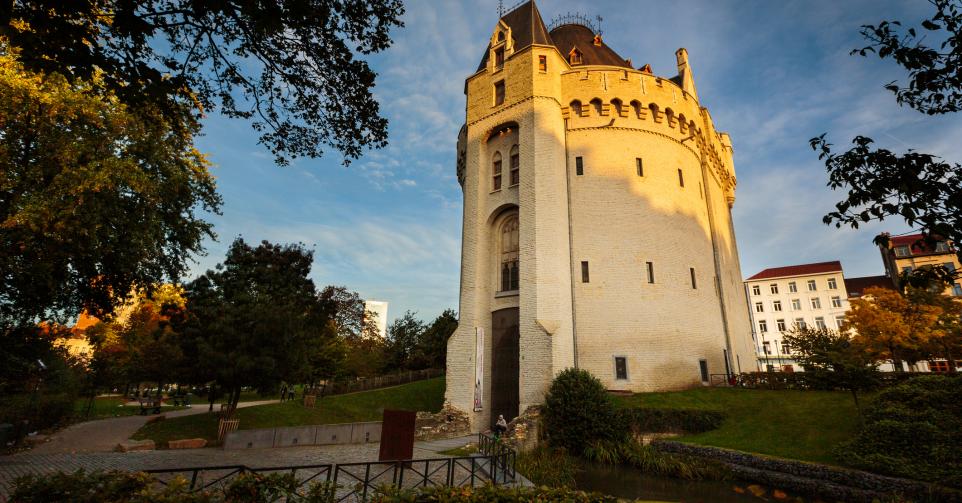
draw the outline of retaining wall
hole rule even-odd
[[[353,423],[316,425],[243,430],[237,430],[230,433],[225,437],[223,449],[233,449],[288,447],[310,445],[354,444],[380,441],[382,426],[380,421]]]

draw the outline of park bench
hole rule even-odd
[[[182,406],[190,407],[190,400],[188,395],[175,395],[173,398],[173,406],[179,406],[184,405]]]
[[[162,402],[159,398],[145,398],[140,400],[140,415],[147,415],[148,413],[159,414],[161,410],[161,406]]]

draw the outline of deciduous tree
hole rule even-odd
[[[917,361],[918,356],[933,336],[937,320],[942,313],[941,308],[928,304],[914,302],[909,298],[893,290],[881,288],[867,288],[861,298],[851,300],[843,331],[853,328],[856,332],[855,341],[874,357],[880,359],[890,360],[897,370],[902,370],[902,360]]]

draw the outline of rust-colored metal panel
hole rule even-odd
[[[416,412],[397,410],[383,410],[382,430],[379,454],[379,461],[409,460],[413,458],[413,451],[415,430]]]

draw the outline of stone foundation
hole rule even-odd
[[[463,436],[471,433],[470,419],[469,415],[446,402],[438,413],[422,412],[417,413],[415,433],[416,440],[431,440]]]

